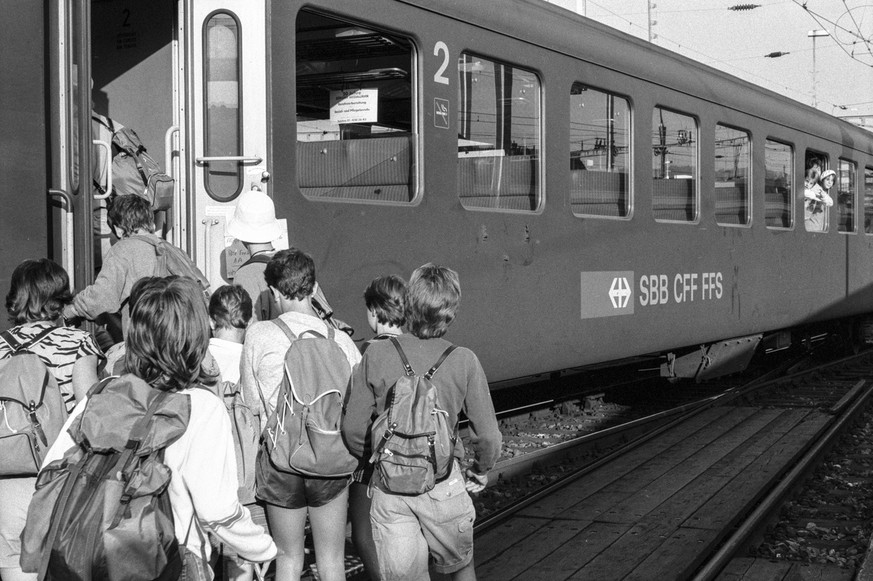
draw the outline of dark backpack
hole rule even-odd
[[[178,580],[182,570],[183,557],[176,537],[168,487],[172,475],[163,461],[164,449],[184,434],[190,415],[190,399],[185,395],[157,390],[132,374],[118,378],[108,378],[92,387],[85,409],[70,427],[70,434],[78,445],[67,452],[64,457],[49,464],[40,474],[21,537],[22,547],[20,562],[23,572],[39,572],[39,580],[125,581]]]
[[[0,338],[9,345],[12,352],[0,361],[0,459],[0,477],[31,475],[37,474],[48,449],[60,432],[67,417],[67,411],[56,380],[42,360],[29,349],[47,337],[56,328],[52,327],[44,330],[27,342],[21,344],[8,330],[0,334]]]
[[[450,474],[454,456],[454,448],[457,437],[457,426],[449,426],[449,415],[439,404],[438,392],[431,380],[438,369],[456,347],[452,344],[445,350],[435,364],[423,376],[416,374],[396,338],[390,338],[402,362],[405,372],[388,391],[385,408],[378,416],[371,427],[371,439],[374,444],[374,451],[370,459],[381,478],[382,484],[388,492],[406,495],[417,495],[428,491]]]
[[[112,175],[113,190],[116,195],[136,195],[148,200],[153,211],[168,210],[173,206],[175,180],[165,173],[150,155],[134,130],[129,128],[116,129],[112,121],[92,114],[92,119],[107,127],[112,133],[113,156],[110,170]],[[102,184],[97,186],[102,190]]]
[[[136,234],[129,237],[148,243],[154,248],[156,255],[156,265],[152,275],[156,277],[164,277],[172,275],[189,278],[199,282],[205,295],[209,294],[209,282],[190,257],[177,247],[166,241],[155,236]]]
[[[341,433],[343,403],[351,375],[348,359],[334,339],[336,330],[328,325],[328,337],[309,329],[297,337],[280,318],[273,321],[292,342],[286,353],[284,362],[285,372],[279,391],[276,407],[270,415],[264,431],[264,442],[271,461],[277,470],[311,476],[336,477],[351,475],[358,463],[345,446]],[[266,410],[266,402],[261,395]]]

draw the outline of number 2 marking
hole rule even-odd
[[[441,40],[435,43],[433,52],[434,56],[439,56],[440,52],[444,52],[444,56],[442,64],[434,76],[434,82],[436,83],[448,85],[450,84],[449,78],[444,75],[445,72],[449,65],[449,50],[447,44]]]

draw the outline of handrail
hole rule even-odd
[[[175,179],[172,160],[173,152],[172,146],[173,134],[179,132],[179,126],[170,126],[165,133],[164,141],[165,149],[165,162],[164,171],[171,177]]]
[[[105,194],[94,194],[93,197],[96,200],[106,199],[109,198],[112,192],[112,173],[111,169],[112,159],[112,152],[110,143],[100,140],[93,140],[92,143],[106,150],[106,179]]]
[[[199,157],[194,159],[197,164],[205,164],[210,162],[231,161],[237,161],[245,163],[251,163],[258,164],[263,161],[263,157],[253,156],[217,156],[213,157]]]
[[[74,227],[74,208],[72,196],[67,191],[59,189],[52,188],[48,190],[48,196],[56,196],[62,199],[66,206],[65,233],[66,234],[62,251],[64,256],[64,268],[70,272],[74,272],[74,262],[75,260],[73,231]]]

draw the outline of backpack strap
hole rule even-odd
[[[255,263],[261,263],[266,264],[270,262],[272,256],[265,254],[256,254],[249,257],[238,269],[240,269],[250,264]]]
[[[425,374],[425,378],[431,379],[438,369],[443,363],[446,359],[457,347],[456,345],[450,345],[442,354],[435,364],[431,367],[429,371]]]
[[[287,324],[279,318],[271,320],[275,325],[279,327],[292,343],[299,338],[293,332]]]
[[[415,372],[408,360],[399,342],[396,337],[390,337],[391,344],[393,344],[399,355],[403,364],[405,371],[406,376],[414,376]]]
[[[9,345],[12,354],[17,353],[19,351],[28,349],[41,341],[58,328],[53,326],[45,329],[29,340],[22,343],[15,338],[9,330],[0,333],[0,338]]]

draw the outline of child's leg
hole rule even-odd
[[[452,581],[476,581],[475,567],[473,561],[471,561],[461,569],[452,573],[451,575]]]
[[[289,509],[267,504],[267,515],[271,533],[278,549],[278,555],[276,559],[276,581],[295,581],[300,579],[304,564],[304,535],[307,509],[303,508]]]
[[[379,581],[378,562],[370,521],[370,514],[371,500],[368,494],[368,484],[364,483],[354,482],[350,485],[349,494],[349,518],[352,528],[352,539],[355,547],[364,565],[366,573],[372,581]]]
[[[370,517],[373,537],[377,553],[380,574],[383,581],[426,581],[430,579],[428,572],[428,545],[422,533],[420,522],[410,506],[418,498],[388,494],[374,487]]]
[[[347,519],[348,497],[348,488],[344,488],[342,492],[327,504],[319,507],[310,507],[309,511],[319,577],[323,581],[334,581],[345,580],[345,568],[344,564],[345,548],[345,530]]]

